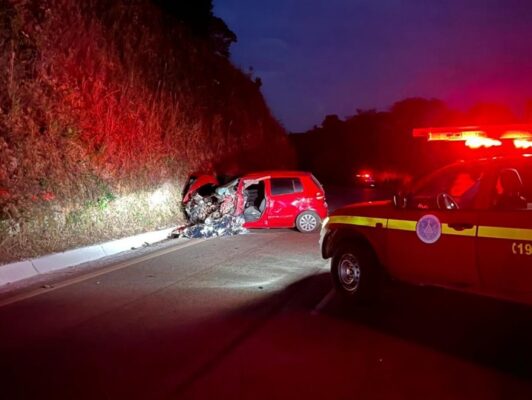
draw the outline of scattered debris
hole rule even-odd
[[[53,285],[45,284],[40,287],[44,289],[49,289],[53,288]]]
[[[170,237],[189,238],[206,238],[222,236],[228,236],[247,233],[247,230],[243,226],[246,220],[243,215],[236,215],[237,205],[238,199],[236,193],[239,180],[235,179],[225,185],[219,186],[210,185],[202,191],[198,190],[192,195],[187,194],[186,199],[188,200],[184,205],[184,211],[190,224],[178,227],[171,232]]]
[[[226,215],[216,219],[209,217],[202,223],[180,227],[175,229],[171,234],[173,237],[188,238],[206,238],[222,236],[228,236],[247,233],[247,229],[243,228],[244,218],[241,216]]]

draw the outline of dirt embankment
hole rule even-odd
[[[0,14],[0,263],[66,249],[176,224],[182,216],[179,204],[185,178],[196,171],[234,174],[251,169],[291,167],[293,156],[283,129],[271,115],[255,81],[234,66],[207,41],[193,35],[182,22],[161,12],[159,8],[147,0],[125,1],[94,0],[75,2],[67,0],[1,1]]]

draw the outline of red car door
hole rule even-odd
[[[268,190],[267,185],[268,177],[251,178],[245,177],[242,178],[237,191],[238,203],[237,212],[245,215],[245,207],[246,197],[245,193],[248,188],[254,185],[263,185],[264,189],[264,197],[257,200],[255,205],[261,213],[259,218],[255,220],[246,220],[243,227],[252,229],[257,228],[267,228],[270,226],[268,216],[269,212],[268,203]]]
[[[270,227],[285,228],[294,226],[298,211],[298,205],[299,193],[303,190],[300,184],[298,186],[295,178],[276,178],[272,177],[266,181],[267,205],[267,211],[268,224]]]

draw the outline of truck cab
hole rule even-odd
[[[355,299],[367,298],[373,294],[380,278],[385,274],[402,281],[415,284],[434,285],[523,303],[532,304],[532,155],[511,156],[458,162],[443,168],[420,180],[409,192],[396,194],[392,200],[349,205],[333,212],[323,225],[321,236],[321,248],[323,257],[331,260],[331,272],[336,289],[342,294]]]

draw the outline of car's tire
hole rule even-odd
[[[370,249],[360,244],[355,244],[343,243],[338,247],[333,256],[331,262],[331,272],[333,281],[336,291],[349,300],[358,303],[366,303],[374,301],[377,297],[379,290],[379,272],[376,260]]]
[[[311,211],[305,211],[300,213],[296,219],[296,226],[297,230],[303,233],[310,233],[315,232],[320,229],[321,224],[321,220],[319,216],[315,212]]]

